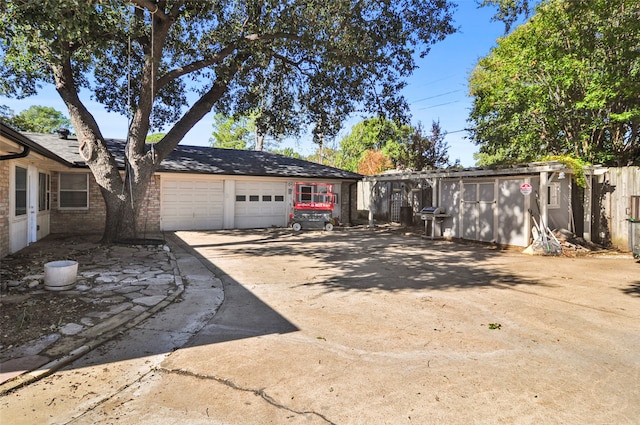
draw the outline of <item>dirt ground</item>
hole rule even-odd
[[[67,323],[77,323],[88,312],[97,307],[81,299],[75,294],[48,291],[44,289],[44,264],[50,261],[65,259],[81,262],[86,255],[100,247],[97,243],[98,236],[66,236],[50,235],[50,236],[29,246],[18,252],[0,259],[0,281],[2,285],[0,291],[0,308],[2,320],[0,331],[0,351],[7,349],[55,332]]]

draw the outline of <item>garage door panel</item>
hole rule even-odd
[[[235,222],[235,228],[262,228],[275,226],[277,227],[286,226],[288,213],[285,199],[286,187],[286,183],[274,182],[245,181],[236,183]]]
[[[223,185],[222,181],[202,180],[165,180],[163,184],[161,212],[163,230],[198,230],[221,229],[223,220]]]

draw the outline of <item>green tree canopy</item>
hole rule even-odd
[[[303,159],[301,155],[292,148],[290,147],[285,147],[287,148],[269,150],[271,151],[270,152],[278,154],[283,156],[292,158]]]
[[[482,0],[480,3],[480,7],[494,7],[498,9],[492,19],[494,21],[502,21],[505,25],[505,33],[508,33],[515,22],[523,16],[527,17],[531,12],[532,6],[540,1],[538,0]]]
[[[274,137],[269,133],[277,130],[277,126],[264,123],[265,115],[263,112],[255,111],[248,116],[228,117],[221,113],[215,114],[214,119],[212,136],[210,140],[212,147],[246,150],[244,149],[253,149],[258,151],[267,150],[271,151],[280,141],[284,134],[279,134]],[[289,131],[283,125],[278,130]],[[290,130],[289,134],[293,134]]]
[[[146,143],[154,144],[158,142],[163,139],[166,135],[165,133],[151,133],[153,134],[149,134],[146,138]]]
[[[72,131],[71,121],[61,112],[52,107],[34,105],[26,109],[15,115],[5,107],[5,117],[6,123],[20,131],[40,133],[55,133],[58,129],[63,128]]]
[[[425,135],[421,122],[415,127],[407,125],[400,125],[381,117],[363,120],[352,127],[351,132],[342,139],[336,160],[336,166],[356,172],[365,168],[369,174],[372,170],[384,170],[396,167],[420,170],[429,167],[439,167],[448,165],[448,146],[444,139],[447,134],[441,130],[439,122],[433,122],[430,135]],[[366,165],[361,165],[364,160]]]
[[[550,0],[539,6],[531,20],[500,40],[488,56],[480,60],[470,78],[470,90],[474,100],[470,117],[472,138],[480,147],[478,161],[481,165],[532,161],[550,155],[571,156],[590,163],[627,165],[640,162],[640,44],[640,3],[635,0],[609,0],[575,1]]]
[[[253,148],[253,135],[251,130],[252,124],[248,118],[244,117],[237,118],[229,117],[219,113],[214,116],[212,138],[210,140],[212,146],[217,148],[236,149],[244,150]]]
[[[441,129],[439,121],[433,121],[430,134],[425,134],[421,122],[413,129],[408,138],[401,147],[401,150],[398,156],[397,165],[406,168],[416,170],[421,170],[429,168],[442,167],[449,165],[448,146],[444,139],[447,134]]]
[[[407,139],[411,131],[410,127],[406,125],[399,125],[390,120],[380,117],[377,117],[364,120],[354,125],[349,134],[342,138],[339,145],[340,153],[337,164],[340,167],[350,171],[357,172],[359,163],[369,150],[380,151],[390,159],[394,159],[399,151],[402,141]]]
[[[35,94],[42,83],[53,84],[67,107],[81,146],[80,153],[91,170],[105,200],[107,220],[103,240],[135,236],[137,215],[154,169],[175,148],[189,130],[212,109],[228,116],[244,116],[264,105],[270,115],[268,124],[294,126],[322,124],[320,129],[324,135],[335,134],[342,121],[357,108],[402,120],[408,108],[399,92],[414,69],[416,54],[426,55],[431,45],[453,32],[451,12],[455,7],[446,0],[283,1],[117,0],[5,0],[0,6],[0,95],[19,97]],[[97,124],[78,92],[86,90],[110,111],[131,115],[126,148],[129,172],[123,178]],[[145,150],[145,139],[151,128],[166,131],[165,137],[154,145],[154,151]],[[277,129],[271,134],[285,134]],[[122,186],[130,189],[122,194]]]

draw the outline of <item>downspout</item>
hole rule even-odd
[[[20,153],[4,155],[0,155],[0,161],[22,158],[23,158],[29,155],[30,151],[30,147],[24,145],[19,142],[16,143],[20,144],[23,148],[23,151]]]

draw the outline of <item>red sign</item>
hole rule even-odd
[[[527,196],[531,194],[533,189],[530,183],[523,183],[520,187],[520,191],[523,195]]]

